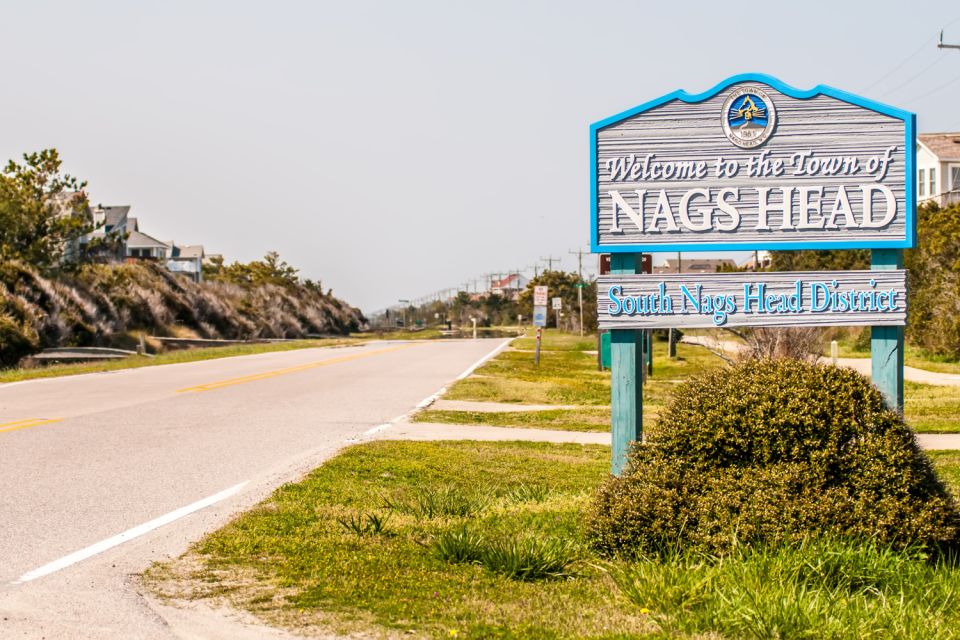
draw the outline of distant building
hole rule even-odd
[[[918,135],[917,168],[917,189],[918,203],[933,201],[942,206],[960,203],[960,132],[953,133],[940,133],[922,134]]]
[[[490,293],[492,293],[514,299],[518,297],[521,291],[525,290],[529,282],[528,278],[519,273],[514,273],[502,278],[491,280]]]
[[[168,244],[170,251],[165,263],[168,269],[172,272],[186,275],[196,282],[203,282],[203,277],[202,267],[204,260],[204,249],[202,245],[187,245],[181,246],[171,242]]]
[[[763,250],[753,252],[747,260],[739,264],[739,268],[754,271],[770,267],[772,260],[771,252],[764,250]]]
[[[150,259],[162,261],[168,257],[171,249],[169,244],[140,231],[137,218],[128,218],[125,258],[142,259]]]
[[[131,207],[127,205],[119,206],[108,206],[98,205],[90,210],[95,230],[82,237],[79,243],[80,250],[90,253],[95,251],[100,258],[110,261],[128,260],[132,261],[143,260],[155,261],[163,265],[172,272],[188,276],[196,282],[202,282],[202,265],[205,257],[203,245],[178,245],[172,241],[162,241],[140,230],[138,219],[129,215]]]
[[[679,273],[712,273],[726,269],[732,270],[737,268],[737,264],[731,259],[723,258],[723,259],[689,258],[691,259],[681,259]],[[663,265],[653,267],[653,274],[661,274],[678,273],[678,264],[676,260],[672,259],[667,259]]]

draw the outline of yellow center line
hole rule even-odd
[[[54,423],[62,421],[64,418],[53,418],[49,419],[39,418],[32,418],[4,423],[0,424],[0,433],[8,432],[17,430]]]
[[[178,389],[176,393],[191,392],[203,392],[265,379],[350,361],[416,346],[416,344],[405,344],[403,345],[358,353],[276,370],[234,378]]]

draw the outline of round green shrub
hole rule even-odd
[[[885,408],[881,394],[865,377],[850,369],[784,360],[752,361],[699,375],[681,386],[642,444],[632,448],[626,473],[603,484],[588,513],[587,532],[592,544],[605,554],[653,554],[686,549],[723,554],[737,544],[788,543],[821,534],[870,539],[899,547],[918,546],[931,548],[956,545],[960,539],[960,513],[956,502],[938,479],[901,416]]]

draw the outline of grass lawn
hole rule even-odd
[[[608,447],[533,443],[415,442],[378,442],[352,447],[312,473],[305,481],[280,488],[272,497],[225,528],[203,539],[186,558],[152,568],[145,577],[158,593],[190,598],[220,596],[268,621],[289,626],[314,625],[341,633],[369,631],[441,638],[552,638],[563,637],[622,638],[624,633],[652,630],[649,619],[623,600],[602,573],[583,561],[560,568],[571,577],[542,580],[517,580],[478,564],[445,560],[435,545],[440,537],[467,527],[492,542],[554,541],[564,560],[589,559],[580,537],[580,516],[593,490],[608,471]],[[359,534],[348,523],[374,515],[387,518],[383,532]],[[385,508],[388,502],[406,507]]]
[[[953,433],[960,432],[960,387],[952,386],[937,386],[920,384],[904,381],[904,412],[907,423],[916,431],[920,433]]]
[[[214,359],[270,352],[287,351],[299,349],[351,345],[361,341],[351,338],[332,338],[301,340],[286,342],[260,343],[178,350],[159,354],[153,357],[133,356],[121,360],[87,363],[59,364],[27,369],[15,368],[0,370],[0,383],[119,370]]]
[[[950,489],[954,495],[960,498],[960,451],[954,450],[947,451],[930,451],[928,454],[937,470],[939,476]]]
[[[589,431],[610,431],[610,373],[597,371],[595,354],[588,351],[596,348],[596,336],[583,337],[549,330],[545,332],[540,367],[533,364],[534,337],[527,336],[513,340],[510,350],[504,352],[476,371],[474,375],[458,382],[445,395],[446,399],[529,404],[555,404],[580,405],[578,409],[558,409],[545,411],[486,413],[429,409],[416,415],[415,421],[497,426]],[[644,425],[650,426],[676,386],[694,373],[724,365],[724,361],[705,348],[686,344],[678,344],[678,359],[667,358],[667,343],[654,341],[654,372],[644,387]]]
[[[506,412],[480,412],[445,410],[425,410],[414,415],[413,422],[430,422],[450,424],[464,424],[502,427],[539,428],[554,430],[610,432],[611,416],[610,407],[587,407],[573,410],[560,409],[540,411]]]
[[[960,630],[960,567],[929,564],[920,558],[847,544],[828,543],[809,549],[748,552],[721,562],[691,556],[610,563],[594,556],[582,539],[582,512],[608,469],[608,447],[535,443],[375,442],[350,448],[296,484],[285,485],[257,507],[196,544],[184,558],[150,568],[144,580],[160,596],[178,599],[215,598],[249,611],[268,622],[306,633],[352,633],[369,637],[494,638],[569,638],[698,637],[955,638]],[[954,491],[960,490],[960,452],[934,454],[935,463]]]
[[[517,403],[589,405],[609,405],[609,373],[596,371],[596,356],[577,350],[562,350],[542,353],[540,367],[534,366],[533,351],[519,350],[506,350],[478,369],[472,376],[453,385],[445,395],[446,399]]]

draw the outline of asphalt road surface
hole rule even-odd
[[[351,347],[300,350],[0,385],[0,638],[171,638],[174,634],[137,594],[133,576],[154,562],[181,554],[190,543],[269,494],[278,485],[299,477],[344,446],[408,413],[500,346],[505,341],[466,341],[380,342]]]

